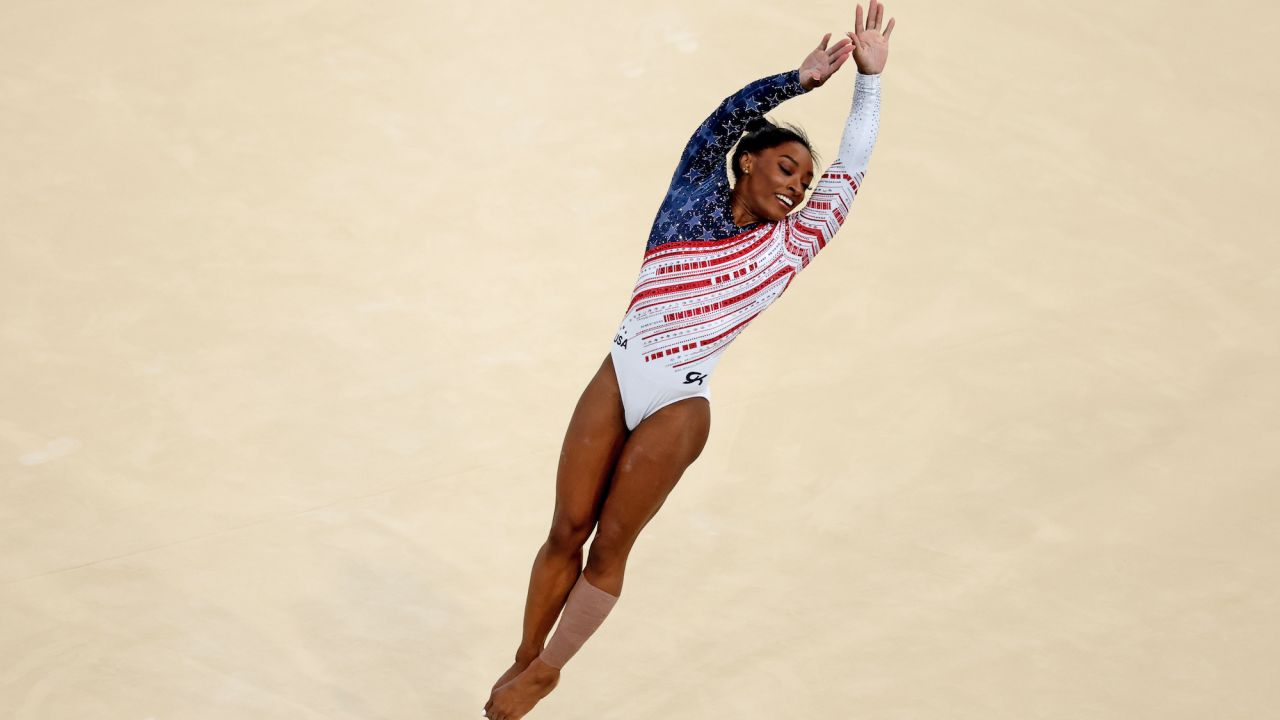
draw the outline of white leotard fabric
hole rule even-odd
[[[710,398],[709,379],[723,351],[755,318],[783,294],[793,278],[826,246],[845,220],[865,174],[877,134],[879,120],[880,76],[857,74],[851,112],[845,126],[837,159],[826,170],[805,206],[779,221],[755,225],[739,234],[719,239],[674,240],[646,250],[630,303],[610,349],[621,392],[626,426],[631,430],[663,406],[692,397]]]

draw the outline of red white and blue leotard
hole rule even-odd
[[[722,102],[697,130],[688,143],[654,223],[637,282],[611,351],[623,402],[626,426],[632,430],[661,407],[689,397],[710,397],[709,378],[723,351],[757,316],[782,295],[796,273],[807,266],[843,224],[865,174],[878,129],[880,93],[879,75],[857,75],[851,110],[836,159],[823,174],[806,205],[777,222],[763,222],[740,227],[733,224],[726,157],[748,122],[804,91],[797,70],[755,81]]]

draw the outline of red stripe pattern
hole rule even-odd
[[[838,160],[824,174],[804,208],[778,222],[760,225],[743,234],[719,240],[681,241],[666,242],[646,252],[623,324],[630,342],[641,342],[644,361],[676,369],[708,369],[747,325],[782,295],[796,273],[803,269],[826,245],[842,225],[863,178],[862,173],[850,174]]]

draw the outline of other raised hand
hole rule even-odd
[[[879,74],[886,64],[889,46],[889,38],[895,23],[892,17],[884,24],[884,4],[875,0],[871,0],[864,23],[863,11],[860,4],[856,5],[855,22],[855,32],[845,33],[853,46],[853,56],[859,72],[865,75]]]
[[[808,91],[821,86],[846,62],[853,48],[854,41],[848,37],[840,39],[835,45],[828,48],[828,43],[831,37],[831,33],[826,33],[819,44],[804,60],[799,69],[801,85]]]

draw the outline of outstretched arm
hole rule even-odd
[[[793,70],[754,81],[724,100],[703,122],[688,141],[672,179],[673,184],[686,182],[699,183],[705,180],[725,177],[725,157],[750,121],[767,113],[782,102],[805,92],[799,80],[800,72]]]
[[[828,33],[802,63],[799,69],[756,80],[727,98],[708,116],[689,140],[673,178],[673,183],[681,180],[696,182],[708,178],[725,178],[725,156],[737,141],[750,121],[762,116],[786,100],[822,85],[848,58],[854,47],[853,38],[842,38],[833,46],[827,47],[832,34]]]
[[[818,183],[809,201],[801,211],[788,218],[791,228],[786,245],[787,252],[794,256],[802,269],[826,245],[843,223],[865,175],[878,132],[880,104],[880,74],[887,59],[889,37],[895,22],[891,18],[881,33],[884,5],[872,0],[864,26],[861,5],[857,7],[855,25],[857,30],[849,35],[856,45],[853,54],[859,70],[856,80],[852,107],[845,126],[836,160],[831,164]]]

